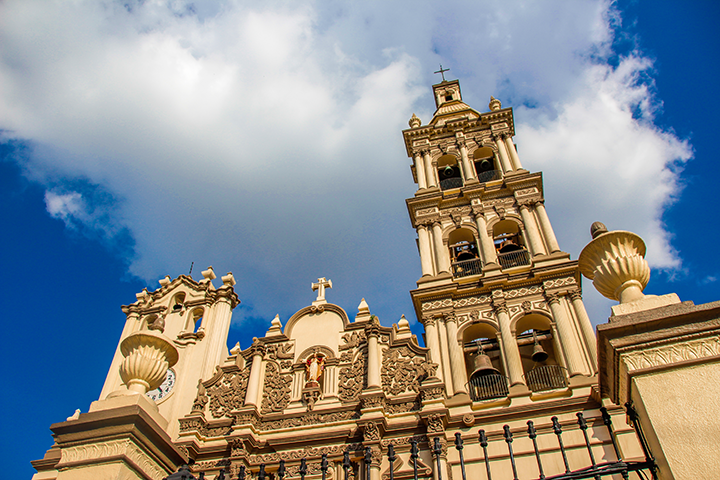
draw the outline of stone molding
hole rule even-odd
[[[152,458],[129,439],[120,439],[75,446],[62,449],[61,459],[56,468],[60,469],[87,464],[95,464],[99,461],[121,460],[127,463],[135,470],[150,479],[162,478],[173,472],[161,468]]]

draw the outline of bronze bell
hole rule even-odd
[[[483,159],[480,163],[480,168],[482,172],[487,171],[492,169],[492,165],[490,161],[487,159]]]
[[[500,372],[492,366],[492,362],[489,356],[483,352],[478,354],[474,360],[475,368],[470,377],[473,378],[479,376],[494,374],[499,374]]]
[[[533,331],[534,343],[533,353],[531,357],[534,362],[538,363],[543,362],[549,358],[549,355],[546,353],[537,339],[535,331]]]

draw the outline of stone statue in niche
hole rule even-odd
[[[323,373],[325,362],[325,356],[321,353],[316,352],[306,360],[306,387],[315,387],[319,386],[318,380]]]

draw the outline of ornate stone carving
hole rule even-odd
[[[449,307],[453,305],[453,301],[449,298],[427,302],[422,303],[422,311],[426,311],[438,309],[446,307]]]
[[[427,426],[427,433],[441,433],[445,431],[443,420],[441,416],[437,414],[433,414],[426,418]]]
[[[211,413],[214,418],[218,418],[229,415],[231,411],[241,408],[244,403],[248,380],[249,379],[250,367],[240,372],[223,373],[219,380],[207,389],[209,397],[209,408]]]
[[[368,422],[363,429],[363,438],[365,442],[372,441],[379,441],[381,437],[380,430],[378,426],[375,422]]]
[[[422,409],[421,395],[418,395],[413,402],[406,402],[394,404],[386,404],[384,407],[385,412],[388,414],[394,414],[405,413],[413,411],[418,411]]]
[[[358,347],[360,345],[366,342],[365,331],[353,331],[355,332],[343,334],[342,339],[345,343],[339,346],[339,351],[347,350]]]
[[[384,406],[385,402],[385,397],[381,394],[375,394],[371,395],[368,395],[361,397],[361,407],[362,409],[378,407]]]
[[[704,358],[720,355],[720,336],[715,336],[688,340],[680,343],[665,345],[640,351],[634,351],[621,354],[621,358],[624,362],[629,372],[642,369],[674,364],[679,362]]]
[[[61,461],[58,465],[69,463],[112,457],[124,456],[137,466],[148,475],[154,478],[163,478],[171,472],[162,468],[132,441],[128,439],[122,439],[120,440],[112,440],[104,442],[95,442],[91,444],[73,446],[68,448],[63,448]]]
[[[513,289],[508,290],[504,292],[505,298],[510,299],[529,295],[538,294],[543,292],[542,288],[538,286],[531,287],[524,287]]]
[[[423,389],[422,394],[423,401],[428,400],[438,399],[444,397],[444,389],[441,385],[437,387],[427,388]]]
[[[417,393],[422,382],[426,378],[434,375],[437,365],[428,363],[426,358],[416,355],[407,346],[390,348],[383,351],[383,358],[381,372],[381,378],[383,390],[387,395],[397,395],[410,390]]]
[[[468,297],[462,298],[455,301],[453,303],[454,308],[462,308],[462,307],[478,305],[483,304],[490,303],[491,299],[489,295],[477,295],[479,296]]]
[[[198,392],[196,397],[193,403],[192,410],[194,412],[203,412],[207,403],[208,403],[209,399],[207,395],[206,389],[201,380],[198,380]]]
[[[573,285],[573,286],[578,284],[574,277],[571,276],[567,277],[545,280],[543,283],[543,288],[547,289],[560,287]]]
[[[289,343],[283,344],[273,344],[267,346],[267,350],[266,357],[269,359],[276,360],[293,359],[295,355],[291,352],[293,348],[293,344]]]
[[[360,357],[351,365],[346,367],[342,367],[339,372],[338,394],[341,401],[346,402],[356,401],[365,384],[366,370],[364,358]]]
[[[292,380],[291,375],[282,375],[278,364],[274,362],[267,362],[265,372],[265,377],[264,392],[261,410],[262,413],[278,412],[284,409],[290,401],[290,392]]]
[[[532,306],[531,302],[527,301],[523,301],[521,305],[522,310],[526,313],[528,313],[532,310]]]

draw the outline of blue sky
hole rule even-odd
[[[414,191],[400,133],[413,112],[427,123],[434,107],[430,89],[439,63],[451,69],[448,78],[459,78],[465,101],[483,111],[491,94],[515,109],[518,148],[525,168],[544,171],[548,212],[562,246],[574,259],[589,239],[590,222],[602,219],[610,228],[632,230],[646,238],[653,275],[645,293],[674,293],[697,304],[719,299],[720,260],[713,250],[718,239],[714,120],[716,113],[720,7],[714,2],[510,2],[479,2],[477,6],[400,2],[387,6],[313,2],[300,5],[268,2],[261,8],[237,2],[149,2],[138,3],[9,1],[0,5],[0,215],[4,227],[0,302],[6,341],[0,356],[10,393],[2,397],[7,429],[17,433],[4,449],[14,453],[7,476],[31,476],[30,460],[40,458],[52,443],[48,427],[97,399],[124,321],[119,305],[131,303],[142,288],[156,289],[159,278],[187,273],[194,261],[193,276],[211,264],[218,273],[233,272],[242,304],[235,312],[229,341],[247,347],[253,335],[263,334],[277,312],[283,322],[314,299],[309,284],[319,276],[331,277],[335,286],[326,295],[353,315],[362,296],[386,325],[405,314],[419,333],[408,294],[421,272],[404,202]],[[585,285],[586,304],[595,323],[605,322],[610,304]]]

